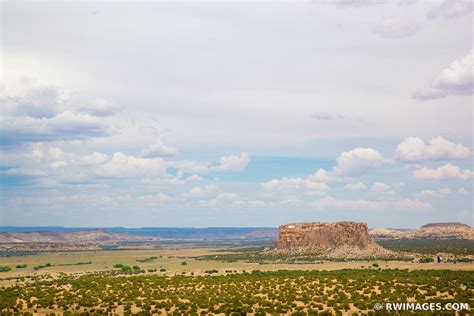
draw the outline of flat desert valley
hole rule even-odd
[[[278,231],[255,229],[242,235],[219,236],[219,240],[211,240],[202,234],[173,238],[140,237],[94,230],[78,232],[19,234],[3,234],[3,249],[0,261],[0,309],[2,313],[86,315],[122,314],[156,315],[161,314],[231,314],[360,315],[380,313],[375,304],[395,302],[437,303],[444,304],[461,302],[470,306],[468,310],[444,311],[448,315],[469,314],[473,305],[474,261],[470,227],[456,224],[427,226],[414,231],[368,230],[364,223],[341,222],[337,223],[312,223],[282,225]],[[94,250],[82,250],[85,242]],[[81,238],[82,243],[73,243],[71,239]],[[427,234],[433,239],[416,239]],[[56,250],[51,252],[51,244],[55,244],[56,237]],[[441,253],[439,247],[451,251]]]

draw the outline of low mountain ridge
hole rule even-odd
[[[27,232],[22,232],[0,233],[0,243],[100,243],[112,243],[124,241],[150,241],[154,238],[147,237],[131,236],[132,235],[111,233],[104,229],[97,229],[95,230],[63,231],[49,231]]]

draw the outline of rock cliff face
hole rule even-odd
[[[333,258],[371,258],[389,256],[394,256],[394,253],[381,247],[377,244],[369,237],[367,224],[358,222],[336,222],[332,223],[310,223],[290,224],[279,226],[279,237],[276,246],[276,252],[285,253],[311,253],[318,254],[324,257]]]
[[[344,246],[356,246],[360,248],[366,248],[372,241],[369,236],[367,224],[356,222],[336,222],[334,223],[308,223],[283,225],[279,227],[279,238],[277,242],[277,249],[309,248],[316,250],[322,250],[330,248],[334,248]]]

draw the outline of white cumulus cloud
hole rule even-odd
[[[309,179],[316,182],[332,182],[337,181],[342,179],[338,176],[321,168],[319,168],[316,172],[308,177],[308,179]]]
[[[372,185],[371,190],[371,191],[380,195],[386,195],[384,196],[391,195],[395,195],[396,193],[393,186],[391,185],[386,184],[382,182],[376,182]]]
[[[245,170],[250,160],[248,153],[243,152],[239,155],[235,155],[223,156],[219,158],[219,164],[215,165],[208,163],[199,162],[193,161],[178,161],[170,162],[168,165],[177,168],[181,171],[180,172],[196,174],[205,174],[211,172],[236,172]]]
[[[436,190],[428,189],[424,190],[419,193],[415,195],[417,199],[422,200],[424,200],[432,198],[437,198],[444,197],[450,194],[451,194],[451,189],[447,188],[441,188]]]
[[[453,61],[447,68],[443,70],[435,77],[427,88],[417,91],[413,97],[421,101],[442,98],[449,95],[469,95],[473,93],[474,89],[474,50],[460,60]]]
[[[392,190],[392,186],[381,182],[375,182],[372,186],[371,191],[376,192],[386,192]]]
[[[146,158],[141,158],[130,155],[128,156],[120,152],[116,152],[113,156],[112,160],[102,165],[98,172],[100,176],[124,178],[143,178],[158,177],[166,175],[166,171],[167,167],[165,162],[160,158],[154,158],[150,159]]]
[[[367,186],[361,182],[356,182],[358,183],[349,183],[344,186],[346,189],[355,190],[363,190],[367,189]]]
[[[333,170],[336,174],[348,176],[354,176],[363,174],[381,167],[384,162],[382,155],[377,151],[371,148],[356,148],[348,152],[344,152],[338,157],[336,166]]]
[[[266,190],[273,191],[283,191],[306,190],[305,195],[326,195],[328,190],[329,190],[329,186],[324,183],[320,182],[315,182],[308,178],[307,179],[297,178],[289,178],[285,177],[281,179],[273,179],[269,181],[262,183],[262,187]]]
[[[150,145],[146,148],[141,151],[141,156],[147,158],[164,157],[168,157],[173,156],[177,154],[177,149],[174,147],[169,146],[165,145],[160,139],[154,143]]]
[[[249,155],[248,153],[243,152],[239,155],[235,155],[223,156],[219,159],[220,164],[218,166],[210,168],[214,171],[219,172],[230,172],[243,171],[247,166],[250,160]]]
[[[401,161],[409,163],[416,163],[425,161],[442,160],[465,159],[470,156],[470,150],[461,144],[455,144],[441,137],[431,138],[427,145],[420,137],[407,137],[396,147],[396,158]]]
[[[109,158],[108,155],[97,152],[93,152],[92,154],[82,156],[79,161],[79,164],[84,165],[99,165],[106,162]]]
[[[413,176],[418,179],[427,180],[433,180],[437,181],[444,180],[469,180],[473,178],[474,172],[468,169],[462,170],[458,167],[448,163],[435,169],[426,168],[418,169],[413,172]]]
[[[204,187],[195,187],[191,188],[189,192],[189,196],[198,197],[204,197],[217,190],[217,186],[213,185],[208,185]]]
[[[0,117],[0,134],[2,134],[2,144],[18,144],[24,142],[34,142],[43,141],[66,140],[85,139],[89,138],[108,135],[106,126],[98,119],[87,114],[78,113],[65,111],[50,118],[45,117],[41,118],[36,118],[28,116],[10,117]]]
[[[27,116],[35,118],[49,118],[54,116],[58,113],[64,111],[67,103],[70,98],[70,93],[69,91],[50,84],[42,83],[37,80],[30,77],[24,77],[20,78],[13,78],[9,80],[9,84],[4,86],[0,90],[0,102],[2,105],[2,114],[9,116]]]

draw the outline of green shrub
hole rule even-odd
[[[419,262],[422,263],[427,263],[434,262],[434,259],[431,257],[423,257],[419,259]]]
[[[38,265],[34,266],[34,270],[39,270],[46,267],[49,267],[54,266],[50,263],[47,263],[43,265]]]

